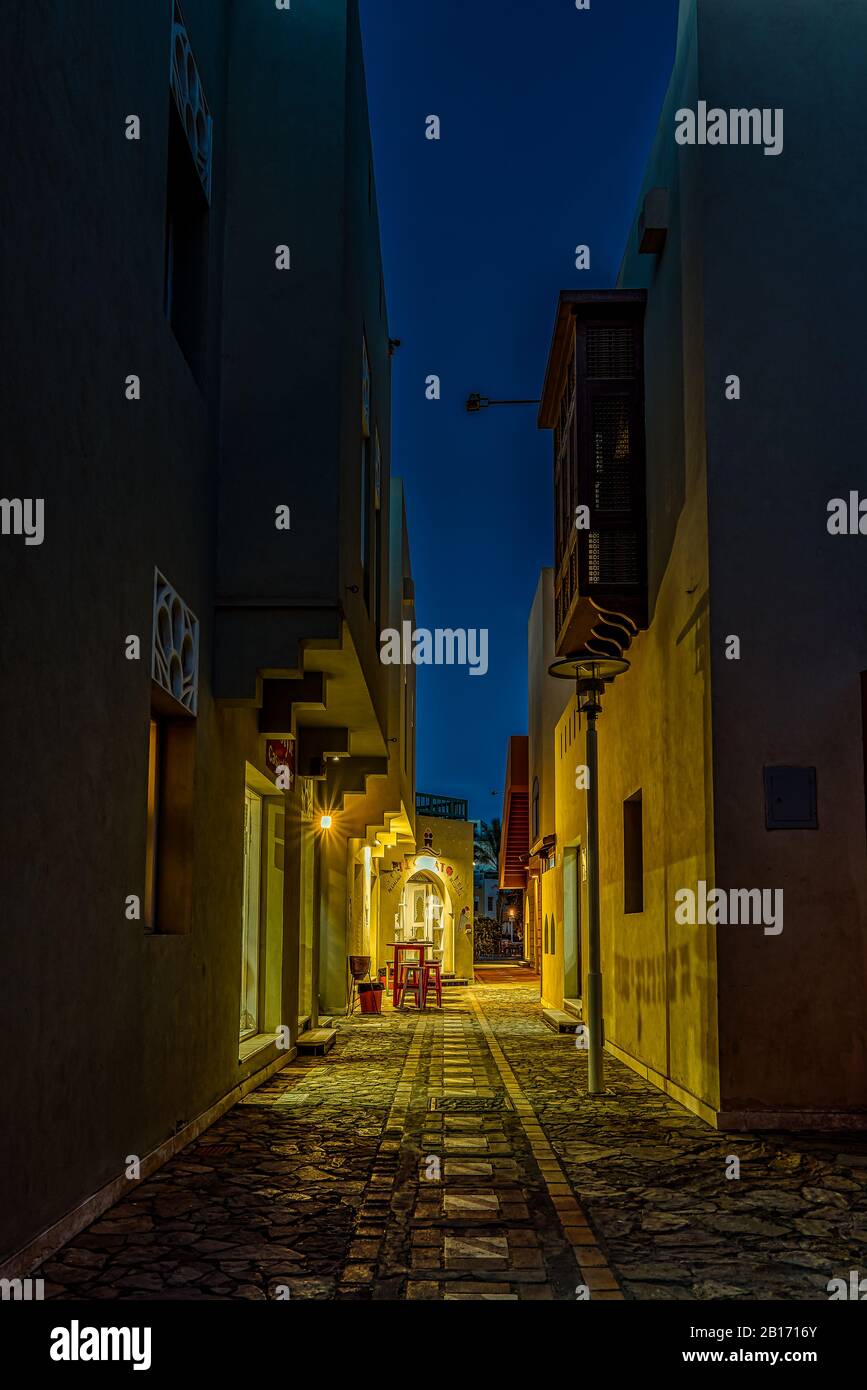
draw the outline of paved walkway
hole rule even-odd
[[[47,1281],[46,1296],[115,1299],[473,1299],[550,1300],[827,1298],[826,1282],[857,1267],[867,1274],[867,1140],[719,1135],[613,1060],[607,1058],[608,1095],[597,1101],[586,1097],[586,1055],[541,1024],[534,986],[513,983],[447,991],[443,1011],[390,1013],[343,1022],[336,1047],[327,1057],[289,1065],[37,1271]],[[741,1179],[726,1178],[729,1154],[741,1159]]]

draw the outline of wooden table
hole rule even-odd
[[[420,966],[423,972],[427,949],[434,949],[434,941],[405,940],[400,942],[390,942],[386,944],[394,949],[394,971],[392,985],[392,999],[394,999],[396,989],[399,979],[399,974],[401,962],[401,955],[411,952],[418,955]]]

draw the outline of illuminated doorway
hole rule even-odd
[[[421,940],[432,942],[432,950],[429,958],[440,962],[445,974],[453,969],[454,950],[453,935],[453,917],[447,897],[435,874],[420,870],[406,881],[401,897],[396,923],[397,939],[402,941]]]

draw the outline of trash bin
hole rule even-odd
[[[365,982],[358,984],[360,1008],[362,1014],[370,1015],[381,1013],[384,987],[381,981],[371,983]]]

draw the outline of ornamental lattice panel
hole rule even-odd
[[[170,74],[170,85],[187,138],[193,158],[206,198],[210,203],[212,166],[212,120],[187,31],[179,5],[175,0],[172,33],[172,50]]]
[[[166,578],[156,569],[154,583],[153,630],[152,637],[152,679],[192,715],[197,714],[199,634],[199,621]]]

